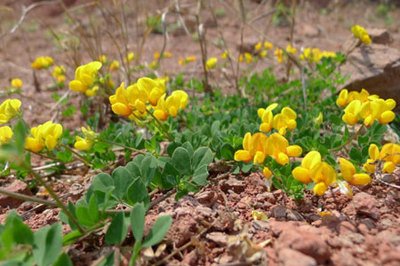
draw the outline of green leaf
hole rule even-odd
[[[146,211],[144,206],[143,203],[138,203],[133,206],[133,207],[130,215],[131,227],[133,235],[134,235],[135,241],[141,243],[143,236],[144,232],[145,218],[145,213]]]
[[[118,213],[114,216],[105,236],[105,243],[109,245],[118,245],[122,243],[126,237],[126,236],[128,232],[128,226],[129,222],[125,217],[124,213],[120,212],[121,213]]]
[[[223,159],[228,160],[232,160],[234,157],[235,149],[228,143],[224,143],[220,149],[220,157]]]
[[[63,236],[63,245],[69,245],[73,243],[82,236],[82,233],[78,230],[74,230],[70,232]]]
[[[209,174],[207,165],[203,165],[199,167],[195,170],[195,171],[192,178],[192,181],[198,185],[200,185],[202,186],[207,184],[207,178]]]
[[[187,175],[190,174],[191,170],[191,164],[189,152],[184,148],[180,147],[178,147],[174,152],[172,156],[172,160],[171,162],[177,171],[183,175]]]
[[[134,180],[131,175],[130,171],[129,171],[124,167],[119,166],[121,167],[116,168],[112,173],[112,179],[113,177],[115,187],[114,194],[117,198],[122,199],[126,193],[127,190],[129,186]]]
[[[164,216],[160,216],[156,221],[152,227],[149,234],[148,234],[143,242],[142,246],[145,247],[149,247],[161,242],[168,231],[172,223],[172,217],[168,215]]]
[[[145,185],[138,177],[129,187],[126,196],[125,194],[125,199],[132,205],[136,203],[148,201],[149,197],[146,186]]]
[[[73,266],[73,264],[70,258],[66,253],[62,253],[58,258],[56,262],[52,265],[55,266]]]
[[[114,181],[112,177],[108,174],[104,173],[99,173],[101,174],[96,175],[93,180],[91,185],[91,189],[94,190],[96,190],[104,192],[108,192],[110,188],[110,187],[114,187]]]
[[[44,227],[40,229],[35,233],[34,238],[35,248],[34,246],[33,253],[34,259],[37,265],[42,265],[46,266],[54,263],[60,255],[62,251],[62,229],[60,223],[56,223],[52,225]]]
[[[5,224],[0,235],[0,249],[6,253],[10,252],[13,246],[19,244],[24,245],[32,245],[34,241],[34,236],[32,231],[27,225],[23,223],[21,218],[17,214],[15,211],[11,211],[11,213],[7,216]],[[1,258],[1,254],[4,252],[0,252],[0,260]],[[8,254],[3,254],[6,255]]]
[[[89,203],[86,203],[86,201],[82,199],[81,200],[77,202],[75,211],[78,222],[85,226],[90,227],[96,224],[99,220],[99,212],[97,204],[97,200],[96,196],[92,194],[90,198]]]
[[[211,150],[207,147],[199,147],[194,153],[192,162],[193,170],[195,170],[204,166],[204,165],[207,166],[213,161],[213,154]]]

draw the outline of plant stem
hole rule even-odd
[[[162,131],[163,135],[164,133],[168,139],[168,140],[172,141],[173,139],[172,135],[171,135],[161,122],[155,117],[153,113],[151,113],[148,109],[147,112],[154,120],[158,126],[159,130]]]
[[[345,147],[349,144],[354,140],[358,138],[358,136],[363,128],[364,128],[364,127],[363,123],[358,130],[354,133],[352,137],[348,138],[348,140],[343,144],[335,148],[330,149],[330,151],[337,151]]]
[[[71,222],[75,224],[75,225],[81,233],[85,233],[85,230],[81,227],[79,223],[74,216],[68,209],[60,199],[58,196],[50,186],[46,184],[46,183],[40,174],[36,173],[31,167],[28,167],[29,171],[38,183],[46,189],[49,194],[54,200],[57,206],[67,215]]]
[[[100,138],[96,139],[100,142],[101,142],[113,145],[122,147],[123,148],[128,149],[134,152],[139,152],[137,153],[145,154],[145,152],[141,150],[139,150],[135,148],[124,145],[113,141],[102,139],[98,139]]]
[[[89,167],[93,166],[82,156],[77,152],[67,145],[61,144],[61,146],[65,148],[74,154],[76,158],[82,162]]]
[[[0,188],[0,194],[1,194],[17,199],[24,201],[26,201],[38,203],[53,207],[58,207],[58,206],[55,202],[51,201],[32,196],[30,196],[15,192],[12,192],[2,188]]]

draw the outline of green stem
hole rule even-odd
[[[2,188],[0,188],[0,194],[3,194],[10,197],[18,199],[24,201],[34,202],[37,203],[42,204],[53,207],[58,207],[58,206],[55,202],[46,200],[36,197],[25,195],[20,193],[12,192]]]
[[[147,112],[154,120],[158,126],[157,126],[160,131],[168,138],[168,140],[172,141],[173,139],[172,135],[171,135],[162,123],[155,117],[153,113],[151,113],[148,109]]]
[[[51,187],[48,185],[46,183],[40,174],[36,173],[31,167],[28,167],[29,171],[38,183],[46,189],[49,194],[53,199],[56,203],[57,206],[67,215],[70,220],[78,229],[81,233],[85,233],[85,230],[81,227],[79,223],[74,216],[68,209],[61,200]]]
[[[67,145],[61,144],[61,146],[65,148],[74,154],[76,158],[82,162],[89,167],[92,167],[92,165],[81,155],[77,152]]]
[[[123,148],[128,149],[134,152],[139,152],[137,153],[145,154],[145,152],[141,150],[139,150],[135,148],[124,145],[113,141],[102,139],[98,139],[100,138],[96,139],[100,142],[107,143],[112,145],[119,146]]]
[[[335,148],[330,149],[330,151],[337,151],[343,148],[344,148],[354,140],[357,139],[361,131],[364,127],[363,123],[358,130],[354,133],[352,137],[348,138],[348,140],[346,142],[339,146]]]

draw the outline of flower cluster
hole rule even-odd
[[[346,123],[350,125],[355,125],[362,119],[365,126],[371,126],[376,120],[381,124],[387,124],[393,121],[395,117],[395,113],[391,110],[395,109],[396,103],[393,99],[389,99],[385,100],[380,98],[376,95],[369,95],[368,91],[364,90],[364,89],[360,92],[349,92],[345,89],[341,91],[337,100],[337,104],[342,107],[345,107],[344,114],[341,119]]]
[[[13,78],[10,82],[10,84],[13,89],[17,89],[17,90],[21,89],[23,85],[23,81],[21,79],[17,78]]]
[[[8,122],[13,118],[20,112],[21,102],[20,100],[16,99],[6,99],[0,106],[0,124],[4,124]]]
[[[263,41],[265,42],[258,42],[254,47],[255,52],[257,53],[259,57],[264,58],[268,55],[268,51],[272,49],[273,48],[273,44],[272,43],[268,41]]]
[[[313,190],[315,195],[323,195],[330,185],[332,185],[336,180],[336,173],[333,167],[327,163],[323,161],[319,152],[317,151],[311,151],[302,159],[301,165],[293,169],[292,173],[294,178],[299,181],[305,184],[308,184],[312,182],[315,184]]]
[[[206,62],[206,70],[208,71],[215,68],[217,64],[218,60],[216,57],[213,57],[209,58]]]
[[[387,143],[382,146],[381,152],[376,144],[371,144],[369,148],[369,158],[362,168],[369,173],[373,173],[376,172],[378,163],[381,161],[383,162],[382,171],[384,173],[391,173],[395,170],[396,166],[400,166],[400,145],[393,143]]]
[[[94,61],[87,64],[78,67],[75,72],[75,79],[69,83],[69,88],[73,91],[84,93],[87,96],[94,96],[97,92],[99,88],[96,84],[98,80],[98,72],[102,66],[102,63],[98,61]]]
[[[296,128],[297,124],[296,120],[297,116],[296,112],[292,109],[290,107],[286,107],[282,108],[281,112],[275,115],[271,112],[279,105],[277,103],[273,103],[266,108],[262,108],[258,109],[258,116],[261,118],[262,122],[260,125],[259,130],[266,133],[270,132],[273,129],[277,130],[281,135],[285,135],[287,130],[291,131]]]
[[[317,63],[321,61],[323,57],[324,58],[327,58],[336,57],[336,53],[332,51],[322,51],[318,48],[305,48],[302,52],[300,56],[300,60],[306,61],[310,63]]]
[[[116,90],[115,94],[110,96],[109,99],[113,112],[118,115],[128,118],[135,121],[146,116],[149,111],[154,110],[153,114],[158,119],[164,121],[170,116],[174,117],[177,115],[178,111],[185,108],[188,102],[188,96],[186,92],[179,90],[175,91],[167,97],[166,92],[165,79],[153,79],[145,77],[139,79],[137,82],[125,88],[123,82],[121,86]]]
[[[89,128],[82,127],[81,130],[84,136],[83,138],[80,136],[76,136],[74,146],[77,150],[86,151],[91,149],[96,139],[97,135],[94,131]]]
[[[358,39],[363,43],[367,45],[371,44],[372,41],[366,29],[363,27],[359,25],[354,25],[353,27],[352,25],[351,31],[356,39]]]
[[[60,65],[59,66],[55,66],[52,72],[53,79],[54,78],[57,82],[58,83],[64,83],[66,79],[66,71],[64,66]]]
[[[13,133],[12,129],[8,126],[4,126],[0,127],[0,145],[6,144],[7,143],[11,140],[13,136]]]
[[[180,66],[181,64],[182,66],[196,61],[196,56],[192,55],[190,56],[188,56],[184,58],[180,58],[178,62]]]
[[[36,127],[31,128],[30,135],[26,138],[25,143],[25,148],[30,151],[35,152],[39,152],[46,148],[50,151],[54,149],[57,145],[58,141],[62,134],[63,130],[62,125],[49,121]]]
[[[53,65],[54,61],[52,57],[46,56],[40,56],[42,57],[37,57],[31,65],[32,68],[38,70],[44,69],[48,69],[49,67]]]

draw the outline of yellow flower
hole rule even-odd
[[[104,55],[101,55],[98,57],[98,61],[102,63],[102,64],[106,64],[107,63],[107,59],[106,55],[102,54]]]
[[[270,42],[266,41],[263,43],[264,49],[265,49],[269,50],[273,48],[273,44]]]
[[[23,81],[21,79],[17,78],[13,78],[10,83],[11,83],[11,86],[16,89],[21,89],[23,85]]]
[[[343,177],[347,182],[353,185],[366,185],[370,183],[371,182],[371,178],[368,174],[362,173],[356,173],[356,169],[354,165],[349,161],[343,158],[339,158],[339,160],[340,170]]]
[[[313,189],[314,193],[315,194],[319,196],[323,195],[327,189],[329,185],[333,184],[336,180],[336,173],[332,166],[331,166],[325,162],[322,162],[312,169],[311,174],[312,181],[316,184],[315,185]]]
[[[358,39],[363,43],[367,45],[371,44],[371,39],[366,29],[363,27],[359,25],[356,25],[352,26],[351,30],[353,34],[353,36],[357,39]]]
[[[359,120],[359,114],[361,110],[362,104],[360,100],[352,100],[347,106],[344,111],[345,112],[343,116],[342,115],[342,120],[349,125],[355,125]]]
[[[379,160],[380,153],[379,150],[378,146],[375,144],[371,144],[369,147],[368,151],[369,153],[369,159],[367,159],[367,162],[363,165],[363,169],[369,173],[374,173],[376,169],[376,161]]]
[[[196,56],[192,55],[193,56],[188,56],[184,58],[180,58],[179,60],[179,64],[181,65],[185,65],[189,63],[197,61],[196,60]]]
[[[295,55],[297,53],[297,49],[290,44],[288,44],[286,48],[286,52],[289,54]]]
[[[229,57],[229,53],[226,49],[221,55],[222,60],[223,59],[227,59]]]
[[[150,61],[149,68],[153,70],[158,69],[160,65],[158,63],[156,60],[153,60],[151,63]]]
[[[165,99],[165,94],[159,99],[157,104],[154,108],[154,115],[158,120],[165,121],[168,117],[169,116],[176,117],[178,113],[178,111],[183,109],[187,106],[188,102],[188,96],[186,92],[181,90],[177,90],[172,92],[172,94]]]
[[[252,161],[256,164],[262,164],[267,156],[266,147],[268,137],[262,133],[256,133],[252,136],[249,132],[245,134],[243,141],[243,150],[239,150],[235,152],[234,157],[235,161],[242,161],[247,163]]]
[[[60,66],[62,65],[58,66],[55,66],[52,72],[52,76],[58,81],[56,82],[64,82],[66,78],[65,75],[66,72],[64,66]]]
[[[277,114],[273,119],[273,128],[277,130],[281,135],[285,135],[286,134],[286,130],[292,130],[296,128],[297,124],[296,119],[297,115],[295,111],[289,107],[284,107],[281,111],[281,113]]]
[[[373,124],[375,120],[382,124],[387,124],[393,121],[395,117],[395,113],[391,110],[394,109],[397,103],[392,99],[385,100],[381,99],[372,98],[372,99],[368,101],[363,103],[360,112],[360,116],[364,121],[364,125],[369,126]]]
[[[110,65],[109,68],[110,71],[114,71],[119,69],[120,68],[120,64],[117,60],[113,60]]]
[[[283,59],[284,53],[283,55],[283,50],[279,48],[277,48],[276,50],[275,48],[274,54],[278,62],[278,63],[282,63],[284,58]]]
[[[400,144],[390,143],[386,143],[382,148],[380,154],[380,159],[385,162],[383,166],[383,172],[388,173],[392,173],[397,165],[400,164]]]
[[[31,65],[32,68],[38,70],[42,69],[46,69],[50,67],[54,62],[53,58],[52,58],[48,56],[43,56],[45,57],[37,57]]]
[[[265,167],[264,166],[263,171],[264,178],[269,180],[273,175],[272,171],[267,167]]]
[[[323,122],[323,113],[321,112],[320,111],[318,115],[314,120],[315,124],[318,126],[322,124]]]
[[[259,54],[260,58],[264,58],[267,57],[268,53],[268,51],[267,50],[263,50],[259,52]]]
[[[268,155],[272,157],[276,162],[282,165],[286,165],[289,161],[289,157],[297,157],[301,155],[302,151],[301,147],[297,145],[289,145],[289,143],[287,139],[283,136],[277,133],[273,133],[268,137],[265,150],[267,154]]]
[[[257,112],[258,112],[258,116],[261,118],[262,122],[260,125],[259,130],[263,132],[267,133],[271,131],[273,127],[273,115],[272,111],[279,105],[277,103],[273,103],[264,109],[265,108],[259,108]]]
[[[86,128],[82,127],[81,129],[83,134],[84,134],[84,138],[80,137],[81,136],[76,136],[76,140],[74,146],[77,150],[86,151],[86,150],[90,150],[94,143],[97,135],[96,134],[96,133],[89,128],[90,127]]]
[[[307,61],[310,63],[316,63],[320,61],[321,57],[321,53],[320,49],[316,48],[305,48],[300,56],[300,59],[306,61]]]
[[[125,59],[127,61],[125,62],[130,62],[134,60],[135,56],[133,52],[128,52],[128,53]]]
[[[253,57],[250,53],[246,52],[245,54],[244,52],[244,57],[247,64],[249,64],[253,62]]]
[[[129,119],[133,120],[138,117],[142,117],[142,116],[146,115],[147,107],[146,109],[146,104],[148,100],[148,93],[143,86],[140,86],[136,83],[129,86],[125,89],[123,82],[117,89],[114,95],[111,95],[109,98],[113,112],[118,115],[129,118]]]
[[[4,126],[0,127],[0,145],[6,144],[7,143],[11,140],[13,136],[13,133],[12,129],[8,126]]]
[[[260,51],[262,49],[263,45],[263,43],[259,42],[255,44],[254,47],[255,51]]]
[[[49,150],[53,150],[56,146],[59,138],[61,137],[63,129],[61,125],[56,123],[51,123],[53,122],[49,121],[36,127],[31,128],[31,135],[26,138],[25,143],[25,148],[33,152],[38,152],[42,151],[45,147]]]
[[[312,180],[312,176],[313,170],[314,169],[322,162],[320,153],[316,151],[311,151],[304,157],[301,163],[301,166],[296,167],[292,172],[293,175],[295,179],[305,184],[309,184]]]
[[[209,58],[206,62],[206,70],[208,71],[215,68],[217,64],[218,60],[216,57],[213,57]]]
[[[6,123],[13,118],[20,112],[21,102],[20,100],[16,99],[6,99],[0,106],[0,124],[2,124]]]
[[[69,88],[73,91],[84,93],[88,96],[93,96],[97,90],[93,90],[95,83],[98,78],[98,72],[102,66],[102,63],[98,61],[94,61],[87,64],[79,66],[76,70],[75,73],[75,79],[73,80],[69,83]]]
[[[168,51],[164,51],[162,57],[163,58],[170,58],[172,57],[172,53]],[[158,60],[160,57],[160,52],[155,52],[153,56],[154,60]]]

